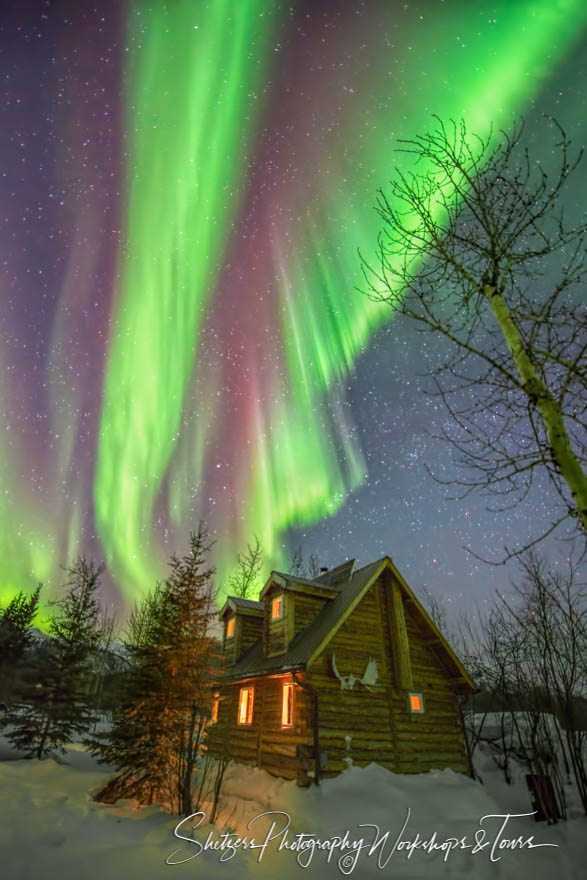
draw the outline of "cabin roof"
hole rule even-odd
[[[264,609],[264,602],[259,601],[230,596],[229,596],[219,614],[221,618],[230,610],[234,611],[241,610],[249,612],[258,612],[263,615]]]
[[[262,601],[272,586],[283,590],[296,592],[296,588],[310,587],[317,594],[331,598],[335,596],[340,589],[341,584],[330,584],[322,582],[317,579],[311,579],[295,575],[273,570],[260,593],[260,598]]]
[[[351,577],[353,573],[355,563],[355,559],[351,559],[334,568],[330,569],[311,579],[294,574],[277,571],[272,571],[266,585],[267,587],[275,576],[284,580],[288,586],[298,584],[313,586],[317,586],[321,588],[340,589]]]
[[[316,587],[322,592],[322,596],[328,597],[328,591],[335,597],[352,575],[355,560],[353,559],[323,573],[315,579],[311,579],[275,570],[272,571],[261,592],[261,599],[271,585],[278,583],[286,590],[295,590],[296,585]],[[264,612],[264,602],[232,596],[228,596],[224,605],[219,613],[220,618],[224,617],[228,611],[234,611],[241,610],[249,612]]]
[[[341,584],[348,581],[353,573],[355,563],[355,559],[351,559],[334,568],[328,570],[315,578],[315,582],[324,585],[333,586]]]
[[[288,648],[284,653],[271,657],[265,657],[261,638],[231,667],[225,668],[224,676],[232,681],[246,678],[304,669],[311,665],[352,612],[368,588],[384,570],[388,569],[399,583],[407,601],[413,603],[423,621],[433,636],[432,640],[457,673],[457,679],[467,691],[475,692],[475,685],[461,662],[388,556],[385,556],[353,572],[354,559],[325,573],[321,577],[330,574],[337,583],[328,584],[274,572],[271,573],[292,583],[306,583],[332,591],[333,595],[318,612],[312,621],[293,637]],[[224,607],[231,601],[253,606],[256,614],[264,608],[263,603],[231,598]],[[348,578],[345,583],[338,580],[344,573]],[[271,584],[271,577],[264,590]]]
[[[385,557],[367,565],[355,572],[348,581],[338,587],[338,594],[323,607],[306,627],[294,636],[287,651],[275,657],[264,658],[262,640],[258,640],[234,666],[227,670],[227,675],[231,678],[242,678],[304,668],[311,657],[334,628],[337,622],[344,617],[345,612],[367,584],[374,578],[383,566]],[[298,578],[291,578],[297,582]]]

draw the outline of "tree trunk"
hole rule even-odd
[[[568,486],[576,506],[577,513],[584,530],[587,534],[587,479],[571,446],[559,405],[538,375],[530,357],[524,348],[520,335],[502,295],[492,285],[485,285],[484,293],[490,303],[522,382],[524,390],[530,401],[539,408],[547,433],[554,462]]]
[[[185,815],[190,815],[192,812],[192,793],[191,789],[192,781],[192,776],[197,750],[197,746],[194,742],[194,737],[197,715],[197,709],[195,705],[191,705],[190,718],[187,736],[187,746],[182,770],[180,800],[180,812]]]
[[[49,713],[46,718],[38,748],[36,757],[40,760],[42,758],[45,746],[49,732],[50,728],[51,720]]]

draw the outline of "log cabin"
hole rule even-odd
[[[373,762],[399,773],[418,773],[441,767],[469,773],[459,702],[460,695],[471,694],[476,688],[464,667],[388,556],[356,570],[353,559],[313,579],[272,571],[257,601],[228,597],[219,614],[223,628],[223,666],[215,685],[213,710],[206,740],[210,756],[258,766],[277,776],[295,780],[302,786],[333,776],[353,764],[363,766]]]

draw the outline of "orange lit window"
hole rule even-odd
[[[414,713],[424,713],[423,699],[421,694],[409,693],[409,699],[410,711]]]
[[[251,687],[240,688],[238,721],[239,724],[251,724],[253,712],[254,688]]]
[[[226,637],[229,638],[234,636],[235,621],[234,616],[227,621]]]
[[[274,598],[272,602],[272,608],[271,615],[272,619],[282,618],[283,604],[283,596],[279,596]]]
[[[289,683],[283,685],[282,700],[282,727],[288,727],[293,725],[293,684]]]
[[[212,708],[211,719],[211,723],[216,723],[218,719],[219,699],[219,694],[214,694],[214,700]]]

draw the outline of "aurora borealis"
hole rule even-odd
[[[357,252],[372,253],[378,232],[374,192],[407,157],[393,152],[399,138],[408,138],[429,127],[433,116],[460,119],[482,136],[520,114],[538,118],[537,108],[584,41],[587,7],[582,0],[418,3],[235,0],[105,3],[32,2],[2,13],[0,42],[5,73],[3,121],[3,278],[0,299],[0,552],[0,599],[39,580],[59,584],[59,567],[81,549],[108,563],[110,600],[131,600],[162,574],[168,554],[183,547],[189,530],[201,517],[210,528],[221,582],[238,552],[257,534],[272,565],[285,564],[293,541],[362,501],[354,516],[380,522],[379,543],[385,543],[392,527],[360,490],[382,481],[364,447],[353,374],[377,333],[394,321],[388,309],[359,295],[360,267]],[[556,99],[559,112],[572,116],[578,98],[574,86]],[[387,471],[390,494],[400,477]],[[362,554],[350,538],[344,552]],[[418,445],[404,437],[406,455]],[[379,376],[376,394],[386,394]]]

